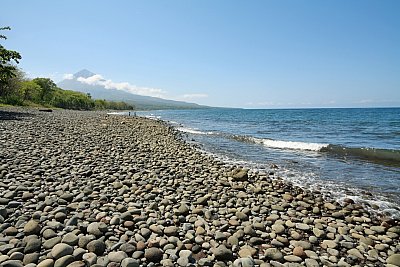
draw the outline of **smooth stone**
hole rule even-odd
[[[99,228],[99,226],[97,222],[92,222],[94,223],[90,223],[87,227],[87,232],[90,234],[97,236],[97,237],[102,235],[102,233]]]
[[[144,255],[147,261],[157,263],[161,261],[163,256],[163,252],[160,249],[153,247],[151,248],[146,249]]]
[[[23,264],[26,265],[30,264],[31,263],[37,263],[39,259],[39,253],[29,253],[31,254],[26,254],[23,258]]]
[[[68,265],[67,267],[84,267],[87,265],[82,261],[75,261],[69,264]]]
[[[78,244],[79,239],[75,234],[71,233],[68,233],[63,237],[61,242],[64,243],[65,243],[69,245],[74,246]]]
[[[66,267],[73,262],[74,262],[75,259],[74,258],[72,255],[67,255],[65,256],[64,256],[56,260],[54,264],[54,267]]]
[[[268,248],[267,250],[266,248],[264,255],[268,258],[274,260],[281,260],[283,257],[283,255],[281,251],[276,248]]]
[[[40,250],[41,246],[42,245],[40,240],[37,238],[31,238],[27,243],[24,249],[24,253],[27,254],[38,251]]]
[[[386,262],[387,264],[391,264],[396,266],[400,266],[400,254],[393,254],[387,258]]]
[[[121,267],[138,267],[140,266],[140,262],[138,260],[131,258],[126,258],[124,259],[123,259],[121,263]]]
[[[302,258],[294,255],[286,255],[288,256],[284,256],[284,258],[286,261],[293,262],[301,262],[302,260]]]
[[[38,222],[34,220],[30,220],[24,227],[24,232],[26,235],[30,235],[39,234],[41,229],[41,228]]]
[[[238,253],[238,254],[241,258],[252,257],[257,251],[256,249],[249,246],[245,246],[243,247],[242,247]]]
[[[46,249],[51,249],[57,244],[61,242],[61,237],[57,237],[59,236],[55,237],[54,237],[48,240],[43,243],[43,247]]]
[[[3,267],[23,267],[23,263],[19,260],[6,260],[8,261],[4,261],[1,265]]]
[[[164,228],[164,234],[168,236],[176,236],[178,232],[178,228],[174,226],[171,226]]]
[[[103,255],[106,249],[106,246],[104,242],[100,240],[93,240],[88,243],[86,247],[89,252],[92,252],[99,256]]]
[[[13,260],[23,260],[24,256],[24,254],[20,252],[16,251],[17,252],[14,252],[10,255],[8,259]]]
[[[305,258],[305,263],[307,267],[317,267],[321,266],[319,264],[315,259],[307,258],[306,260]]]
[[[56,259],[58,259],[67,255],[72,255],[73,251],[73,248],[69,245],[63,243],[59,243],[52,248],[51,253],[52,257]]]
[[[233,263],[233,267],[254,267],[255,265],[255,261],[250,257],[245,257],[247,258],[242,258],[236,259]]]
[[[285,227],[281,224],[274,224],[273,226],[272,224],[272,229],[276,234],[280,234],[284,232],[285,231]]]
[[[111,262],[115,262],[119,263],[122,262],[123,259],[128,258],[128,256],[125,252],[121,251],[116,251],[118,252],[111,252],[108,254],[108,258]]]
[[[54,260],[52,259],[46,259],[44,260],[39,263],[38,263],[37,267],[53,267],[54,265]]]
[[[225,261],[228,260],[232,260],[233,256],[233,254],[231,250],[227,249],[224,245],[221,245],[216,248],[214,248],[212,252],[217,260]]]
[[[306,255],[304,251],[303,247],[295,247],[293,250],[293,255],[300,257],[305,257]]]
[[[303,230],[305,231],[310,229],[310,226],[306,224],[302,223],[297,223],[295,224],[297,229]]]
[[[84,253],[82,256],[82,260],[88,264],[90,266],[94,265],[97,261],[97,255],[95,253],[91,252],[87,253]]]
[[[347,251],[347,254],[350,255],[354,256],[360,259],[364,259],[364,257],[359,250],[354,248],[355,249],[351,249]]]

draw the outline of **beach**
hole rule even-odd
[[[302,189],[279,178],[272,169],[265,173],[222,162],[200,151],[180,138],[179,132],[163,121],[137,117],[110,115],[104,112],[92,112],[57,110],[50,112],[19,108],[0,108],[0,265],[9,266],[263,266],[400,266],[400,226],[397,220],[375,216],[349,198],[341,203],[325,200],[320,193]]]

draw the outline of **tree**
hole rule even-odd
[[[57,87],[56,85],[51,79],[47,78],[36,78],[32,80],[41,87],[41,90],[40,99],[45,102],[51,100],[51,96]]]
[[[8,83],[9,79],[10,79],[16,76],[15,72],[17,68],[16,68],[14,64],[18,64],[20,59],[21,59],[21,55],[17,52],[12,50],[7,50],[4,46],[0,44],[0,95],[1,95],[5,94],[5,85]],[[9,27],[2,27],[1,26],[0,31],[7,30],[11,30],[11,28]],[[8,38],[4,35],[0,34],[0,39],[2,39],[6,40]]]
[[[33,81],[29,81],[29,80],[21,83],[20,89],[20,93],[22,98],[24,101],[26,100],[34,102],[38,102],[40,99],[41,92],[41,88],[38,84]]]

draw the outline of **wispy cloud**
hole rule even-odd
[[[72,74],[67,73],[69,74],[64,74],[63,77],[63,79],[70,80],[74,78],[74,75]]]
[[[192,94],[185,94],[181,97],[184,99],[189,100],[203,98],[207,98],[208,96],[208,94],[200,93],[196,93]]]
[[[91,85],[98,85],[103,86],[107,89],[113,89],[125,91],[133,94],[144,95],[148,96],[164,98],[166,97],[166,93],[164,90],[156,88],[142,87],[130,84],[131,83],[125,82],[114,82],[111,80],[104,79],[101,75],[97,74],[87,78],[81,77],[79,77],[76,79],[80,82]]]

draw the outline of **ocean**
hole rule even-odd
[[[231,164],[238,164],[261,171],[273,171],[280,177],[306,189],[322,192],[326,197],[340,202],[345,198],[350,198],[359,203],[363,204],[372,211],[385,214],[394,218],[400,218],[400,108],[329,109],[223,109],[188,110],[173,110],[142,112],[137,112],[138,115],[167,121],[179,130],[187,141],[195,143],[201,150]]]

